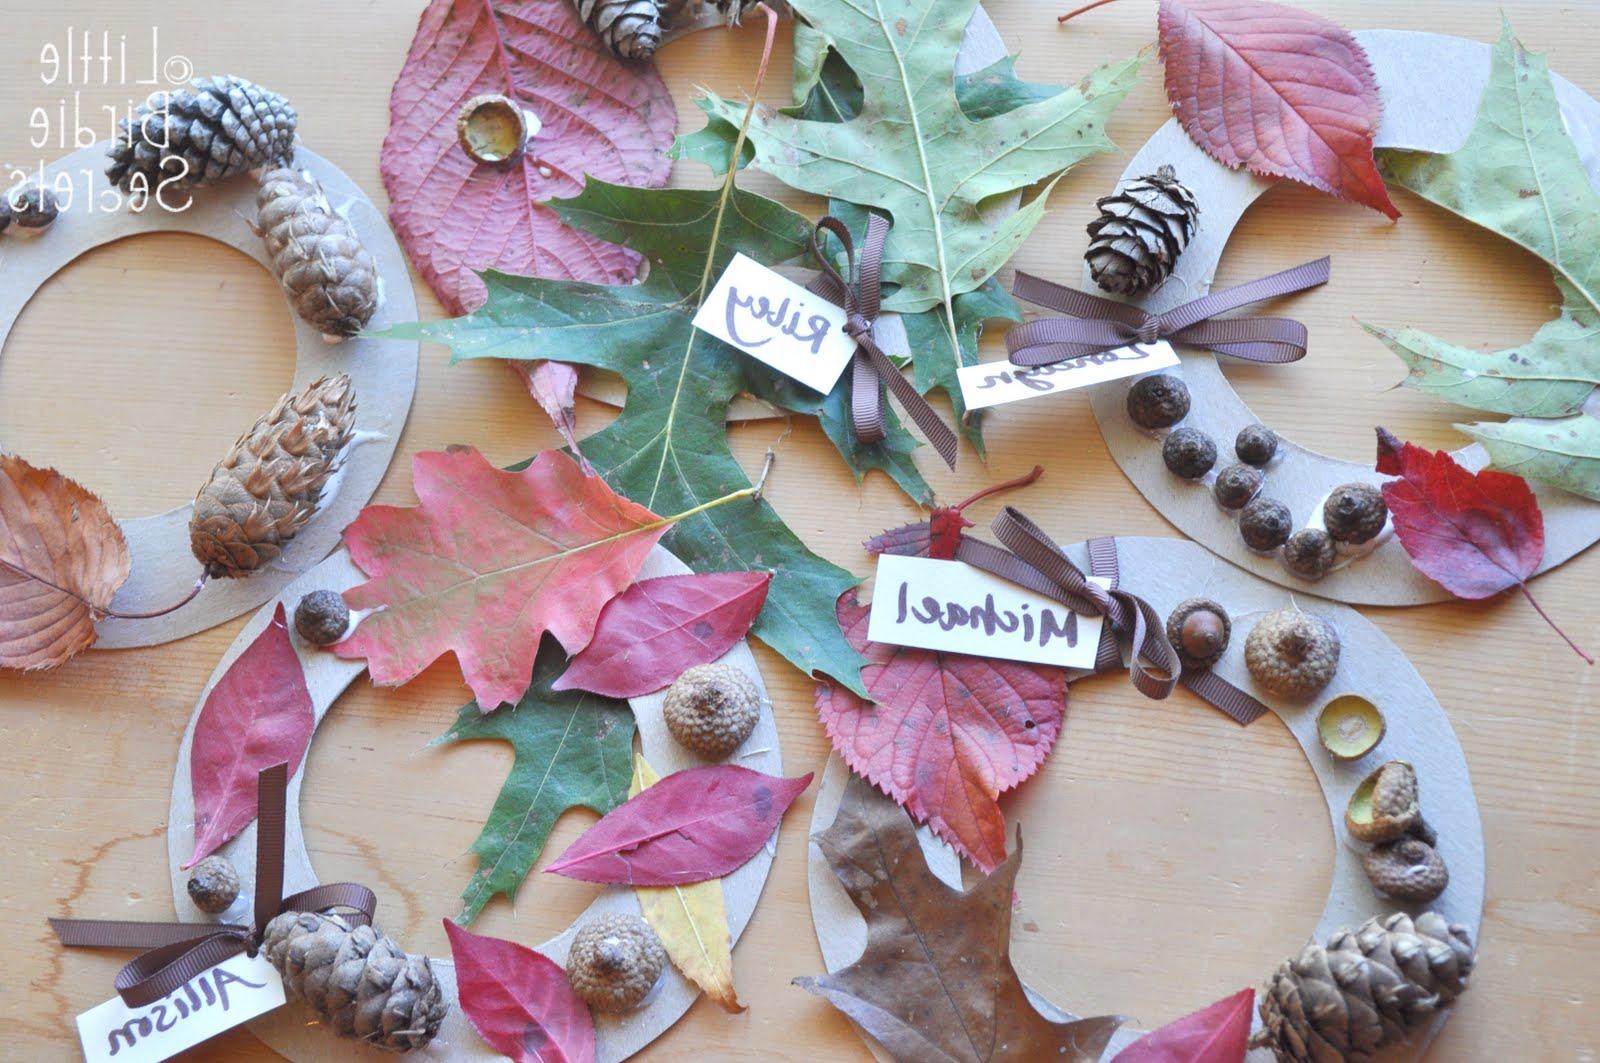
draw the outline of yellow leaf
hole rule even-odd
[[[730,1013],[746,1010],[737,998],[732,976],[731,947],[721,878],[689,885],[657,887],[637,886],[635,890],[644,918],[657,931],[671,960],[683,975],[695,983],[713,1000]],[[630,797],[658,781],[658,774],[641,755],[636,755]]]

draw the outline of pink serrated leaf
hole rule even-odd
[[[1145,1035],[1125,1048],[1114,1057],[1113,1063],[1241,1063],[1248,1049],[1255,992],[1253,988],[1247,988]]]
[[[565,225],[543,203],[580,193],[586,174],[624,185],[661,186],[666,182],[677,119],[673,101],[653,64],[628,64],[612,55],[578,16],[574,3],[550,0],[433,0],[422,14],[408,57],[390,95],[390,128],[382,147],[380,170],[390,201],[390,220],[413,262],[452,316],[481,304],[486,290],[474,271],[492,268],[517,274],[623,284],[634,278],[639,260],[636,254]],[[457,112],[470,97],[486,93],[508,94],[542,126],[520,155],[507,165],[479,164],[457,142]]]
[[[785,811],[812,780],[812,773],[796,778],[773,777],[731,764],[688,769],[669,775],[602,817],[545,870],[572,878],[607,884],[661,886],[695,883],[729,874],[751,859],[776,830]]]
[[[761,572],[724,572],[661,577],[637,582],[615,598],[602,611],[593,639],[552,686],[557,690],[581,689],[616,698],[634,697],[660,690],[690,667],[717,660],[743,638],[763,606],[773,574]]]
[[[185,869],[205,858],[247,826],[256,817],[259,773],[264,769],[287,761],[291,777],[304,757],[314,726],[314,712],[301,663],[288,635],[284,605],[279,604],[268,627],[240,654],[209,693],[196,721],[191,747],[190,767],[195,816],[195,847]]]
[[[987,873],[1005,859],[1005,823],[996,798],[1030,777],[1044,761],[1061,730],[1067,701],[1066,672],[1061,668],[880,644],[867,640],[870,608],[860,605],[852,590],[838,600],[837,617],[847,641],[868,660],[861,676],[874,700],[868,703],[843,687],[825,680],[816,687],[816,706],[826,733],[845,762]]]
[[[462,1010],[481,1038],[494,1049],[520,1063],[593,1063],[596,1057],[596,1036],[591,1014],[572,989],[562,968],[543,954],[509,941],[476,934],[443,920],[456,969],[457,990]]]
[[[1399,218],[1376,167],[1372,146],[1382,111],[1376,82],[1366,52],[1349,32],[1325,18],[1267,0],[1161,0],[1157,19],[1167,95],[1181,125],[1198,146],[1227,167],[1247,167],[1252,173],[1287,178]]]
[[[505,363],[516,373],[571,450],[586,474],[593,475],[594,471],[581,452],[577,437],[575,397],[579,376],[575,366],[564,362],[509,360]]]

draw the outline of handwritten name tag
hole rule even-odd
[[[695,327],[718,338],[784,374],[823,394],[830,392],[857,347],[843,330],[847,319],[844,310],[742,254],[736,254],[692,321]]]
[[[875,642],[1076,668],[1093,668],[1104,620],[1078,615],[1059,602],[961,562],[885,554],[879,556],[867,637]]]
[[[1159,341],[1152,344],[1138,344],[1043,366],[1024,368],[1005,362],[993,362],[958,368],[958,380],[966,406],[970,409],[979,409],[1097,384],[1120,378],[1175,366],[1180,360],[1169,342]]]
[[[130,1009],[118,996],[78,1016],[77,1027],[87,1063],[115,1060],[119,1063],[156,1063],[284,1004],[286,998],[280,975],[261,953],[252,958],[243,952],[196,976],[175,992],[149,1005]]]

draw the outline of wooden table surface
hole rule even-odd
[[[1012,950],[1023,976],[1069,1008],[1158,1024],[1263,978],[1304,940],[1322,907],[1334,842],[1317,786],[1298,747],[1274,716],[1245,731],[1183,692],[1160,704],[1143,701],[1121,680],[1075,684],[1066,729],[1042,773],[1005,807],[1030,830]],[[1488,842],[1489,884],[1479,972],[1433,1055],[1448,1060],[1591,1060],[1600,1056],[1600,886],[1600,721],[1597,674],[1565,649],[1520,597],[1366,613],[1409,655],[1451,715],[1474,774]],[[237,254],[194,237],[141,237],[91,253],[50,281],[27,309],[0,357],[0,447],[81,479],[125,517],[186,502],[232,439],[284,389],[294,360],[290,326],[272,278]],[[44,926],[46,915],[162,919],[172,916],[164,835],[176,750],[195,697],[243,620],[159,648],[90,653],[51,675],[0,675],[0,1026],[6,1059],[75,1057],[74,1015],[109,997],[111,975],[126,956],[57,949]],[[1396,386],[1404,370],[1354,319],[1417,325],[1469,344],[1502,347],[1532,334],[1556,298],[1546,269],[1533,258],[1398,191],[1402,223],[1286,185],[1253,208],[1234,237],[1216,281],[1225,285],[1331,252],[1334,282],[1293,303],[1315,338],[1304,364],[1232,375],[1259,416],[1318,449],[1367,462],[1375,422],[1421,443],[1454,447],[1456,410]],[[301,137],[384,203],[377,167],[390,86],[403,60],[422,0],[286,0],[205,4],[57,0],[9,7],[0,36],[0,164],[27,167],[64,152],[30,146],[29,114],[77,91],[42,84],[39,50],[74,28],[128,35],[130,63],[148,63],[154,26],[162,55],[188,55],[201,73],[239,72],[290,96],[301,114]],[[498,742],[428,750],[466,696],[455,665],[446,661],[398,692],[357,683],[323,727],[309,757],[302,809],[320,877],[370,882],[382,899],[382,924],[410,949],[447,955],[442,926],[474,864],[467,851],[511,761]],[[765,896],[734,960],[746,1013],[730,1017],[704,1000],[639,1059],[868,1059],[865,1048],[836,1011],[788,983],[820,968],[805,887],[809,794],[788,815]],[[1176,534],[1111,462],[1083,397],[1014,406],[990,420],[988,465],[967,456],[956,475],[922,462],[941,497],[954,498],[1043,461],[1047,477],[1020,502],[1062,542],[1102,534]],[[779,455],[768,497],[815,551],[865,577],[864,536],[916,516],[916,509],[881,477],[856,487],[810,419],[737,426],[734,449],[751,470],[773,443]],[[444,349],[425,347],[413,413],[378,501],[412,504],[408,454],[461,441],[507,464],[559,440],[506,370],[490,363],[448,368]],[[1399,27],[1494,39],[1502,5],[1523,38],[1584,89],[1600,94],[1600,47],[1591,5],[1572,1],[1302,0],[1350,28]],[[1154,39],[1154,3],[1126,0],[1058,29],[1055,0],[993,0],[991,13],[1026,77],[1067,82]],[[1127,156],[1103,156],[1066,178],[1015,265],[1075,283],[1094,199],[1111,189]],[[698,127],[694,85],[738,97],[754,77],[757,29],[675,42],[660,57],[686,129]],[[475,929],[535,944],[567,924],[590,898],[592,886],[533,875],[514,905],[495,903]],[[790,771],[821,770],[829,746],[812,710],[812,681],[758,647]],[[1534,584],[1541,602],[1582,645],[1600,651],[1600,551],[1590,551]],[[1110,130],[1123,149],[1135,149],[1167,116],[1154,60]],[[196,1052],[195,1059],[272,1058],[250,1035],[236,1032]],[[85,108],[145,95],[119,86],[82,88]],[[782,42],[763,98],[785,98],[789,52]],[[588,822],[576,813],[562,820],[546,852],[559,852]],[[580,427],[592,432],[611,414],[584,401]],[[674,180],[701,184],[706,175],[685,164]],[[418,281],[424,316],[441,311]],[[778,186],[757,175],[746,186],[772,194]]]

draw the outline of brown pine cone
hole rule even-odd
[[[1137,295],[1160,285],[1169,275],[1196,228],[1200,208],[1193,194],[1179,181],[1172,167],[1164,165],[1154,173],[1129,182],[1115,193],[1096,202],[1102,213],[1087,227],[1092,242],[1085,256],[1093,279],[1102,289],[1124,295]]]
[[[275,917],[266,927],[261,949],[281,975],[288,995],[304,1001],[342,1036],[360,1039],[388,1051],[405,1052],[427,1045],[436,1035],[448,1009],[428,957],[404,953],[393,940],[366,925],[353,927],[338,915],[286,912]]]
[[[355,405],[349,377],[342,374],[317,380],[299,392],[283,396],[273,408],[236,442],[196,497],[190,522],[191,548],[210,578],[243,577],[281,556],[284,546],[315,514],[323,488],[334,469],[338,455],[354,433]]]
[[[131,121],[124,119],[110,154],[109,179],[125,193],[155,194],[165,181],[170,189],[185,190],[216,182],[251,169],[292,159],[297,113],[285,98],[237,76],[195,78],[188,86],[173,92],[157,92],[138,108]]]
[[[273,270],[299,316],[332,340],[357,334],[370,320],[379,305],[377,265],[348,220],[334,210],[319,183],[307,172],[279,166],[263,174],[258,194],[256,230],[265,241]]]

